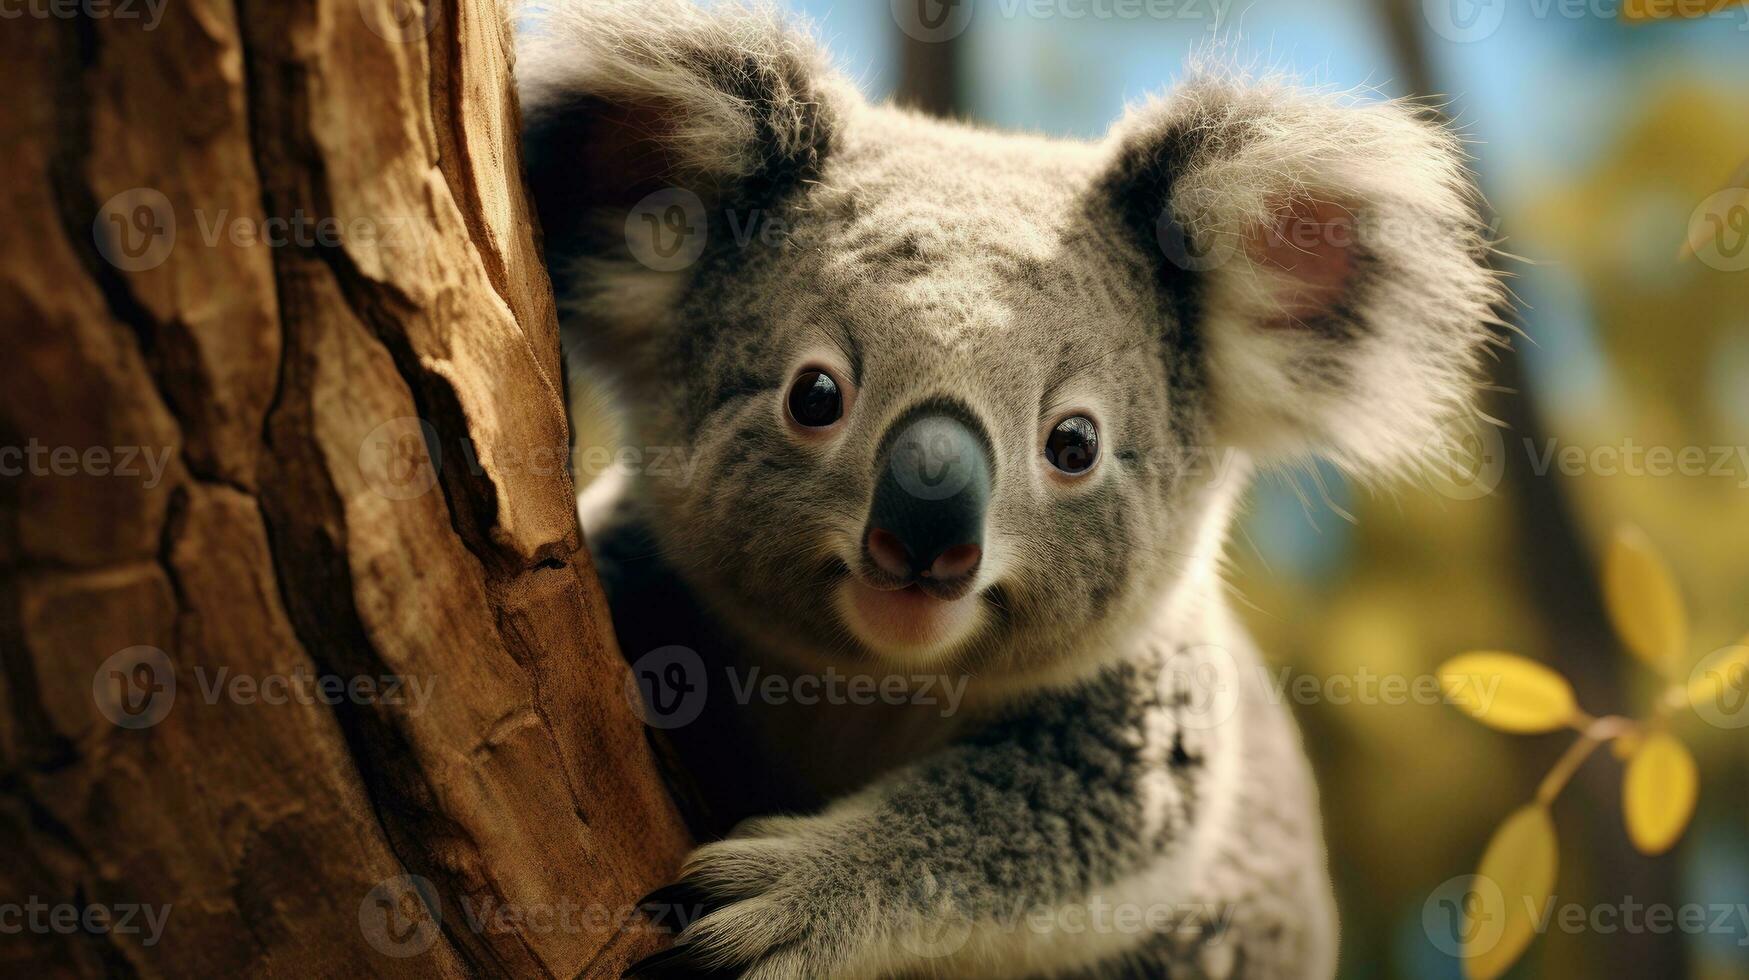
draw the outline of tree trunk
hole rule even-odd
[[[671,877],[688,839],[656,771],[575,516],[555,314],[521,181],[506,11],[489,0],[255,0],[116,1],[12,18],[0,26],[0,144],[6,152],[0,297],[6,340],[0,372],[0,654],[0,834],[14,842],[0,870],[1,969],[32,964],[50,975],[612,975],[656,945],[648,929],[621,928],[633,899]]]

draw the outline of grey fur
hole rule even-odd
[[[694,855],[686,876],[712,909],[679,936],[688,957],[761,977],[939,975],[1329,975],[1335,967],[1334,918],[1310,776],[1288,713],[1258,684],[1260,659],[1224,609],[1217,567],[1227,524],[1252,466],[1320,452],[1364,476],[1440,455],[1444,423],[1463,412],[1497,297],[1457,144],[1412,109],[1203,70],[1174,95],[1136,110],[1098,144],[998,134],[863,102],[796,29],[759,10],[552,0],[527,11],[518,55],[534,180],[576,363],[605,373],[625,397],[628,445],[683,447],[696,467],[688,480],[622,473],[591,488],[583,513],[629,654],[672,641],[672,622],[692,618],[726,648],[711,655],[796,675],[826,669],[941,673],[973,678],[968,710],[939,724],[838,710],[763,713],[751,722],[764,760],[828,803],[817,814],[759,819]],[[991,435],[996,453],[979,626],[966,641],[906,662],[867,645],[834,608],[831,595],[856,568],[879,445],[893,420],[926,399],[962,403]],[[1301,198],[1339,201],[1362,218],[1356,272],[1335,302],[1292,330],[1258,320],[1280,282],[1237,242]],[[1040,936],[1015,920],[1015,907],[1085,905],[1104,895],[1221,911],[1204,927],[1117,937]],[[698,260],[675,272],[645,268],[630,256],[621,230],[637,195],[669,186],[698,196],[708,238]],[[800,442],[781,422],[782,397],[798,364],[828,360],[855,383],[845,429],[826,442]],[[1041,438],[1059,412],[1090,411],[1100,425],[1104,459],[1089,478],[1056,482],[1041,464]],[[646,140],[615,192],[595,192],[589,138],[615,112]],[[654,630],[632,625],[632,595],[662,596]],[[968,938],[944,952],[929,926],[964,920]],[[1220,681],[1220,717],[1185,706],[1208,695],[1208,670]],[[779,223],[784,234],[738,240],[755,220]],[[1173,261],[1178,246],[1220,262]]]

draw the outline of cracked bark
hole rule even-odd
[[[647,930],[619,928],[632,900],[671,877],[688,841],[649,753],[574,513],[555,315],[520,178],[506,13],[497,0],[437,0],[408,20],[405,0],[180,0],[150,28],[142,18],[10,19],[0,34],[0,144],[8,148],[0,288],[5,343],[0,429],[0,489],[0,833],[20,844],[0,870],[0,903],[168,909],[162,930],[29,928],[0,942],[0,965],[31,965],[52,975],[613,975],[657,942]],[[267,700],[272,678],[403,679],[400,695]],[[163,650],[175,687],[151,687],[122,653],[142,647]],[[138,728],[113,722],[118,702],[158,720]],[[430,912],[400,876],[429,881]]]

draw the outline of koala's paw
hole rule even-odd
[[[624,976],[646,978],[714,976],[769,980],[868,975],[876,951],[872,948],[880,896],[870,867],[859,872],[847,851],[858,849],[845,839],[844,828],[822,818],[777,818],[749,821],[729,839],[700,847],[690,856],[677,883],[655,891],[640,903],[640,910],[657,925],[678,931],[673,947],[632,965]]]

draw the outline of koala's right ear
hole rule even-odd
[[[558,273],[573,258],[627,258],[623,231],[628,209],[650,194],[671,188],[694,194],[708,206],[758,207],[770,203],[816,171],[832,143],[839,106],[851,91],[826,65],[822,51],[807,34],[787,26],[770,10],[725,4],[704,11],[686,0],[525,0],[517,10],[517,79],[524,115],[524,150],[527,175],[546,238],[549,261]]]
[[[1200,70],[1169,96],[1134,110],[1113,132],[1114,161],[1100,187],[1155,267],[1174,349],[1201,382],[1217,439],[1266,459],[1296,459],[1316,452],[1355,474],[1383,473],[1441,460],[1452,444],[1451,422],[1468,418],[1484,352],[1493,344],[1504,290],[1487,260],[1492,245],[1479,216],[1477,192],[1458,138],[1411,104],[1358,100],[1345,94],[1303,89],[1284,78],[1250,79],[1218,69]]]

